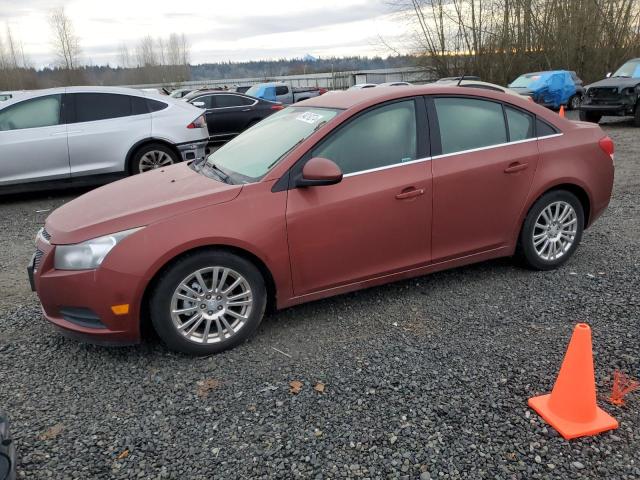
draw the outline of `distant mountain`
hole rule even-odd
[[[304,61],[310,62],[314,62],[318,60],[317,58],[309,54],[307,54],[301,59]]]

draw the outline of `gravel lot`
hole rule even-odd
[[[19,478],[173,478],[177,479],[284,478],[487,478],[498,479],[567,478],[640,479],[640,394],[632,394],[624,408],[606,403],[614,368],[640,377],[639,331],[640,291],[640,132],[625,121],[602,125],[616,143],[616,185],[611,207],[586,235],[575,257],[559,272],[535,273],[516,268],[507,260],[494,261],[304,305],[271,315],[252,341],[228,353],[206,358],[191,358],[171,353],[153,338],[137,348],[101,348],[61,338],[40,316],[37,299],[28,289],[25,268],[33,249],[33,236],[49,212],[78,194],[33,195],[0,199],[0,407],[9,411],[19,449]],[[527,408],[526,399],[551,389],[574,323],[587,320],[593,328],[597,379],[602,406],[620,421],[619,430],[572,442],[564,441]],[[290,393],[289,381],[304,383],[298,395]],[[326,385],[322,394],[313,388],[318,381]]]

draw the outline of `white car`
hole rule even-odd
[[[108,87],[67,87],[28,92],[0,103],[0,193],[8,193],[73,184],[99,184],[126,175],[139,173],[185,160],[197,160],[204,157],[209,135],[203,111],[185,102],[128,88]]]

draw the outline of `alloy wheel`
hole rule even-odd
[[[537,255],[542,259],[546,261],[554,261],[565,255],[571,248],[575,241],[578,227],[577,215],[575,210],[572,205],[564,201],[556,201],[545,207],[539,215],[534,225],[532,239],[533,245]]]
[[[229,339],[241,329],[249,319],[253,305],[253,296],[249,282],[240,274],[232,269],[224,267],[210,267],[197,270],[182,280],[173,293],[170,306],[173,325],[180,334],[191,342],[199,344],[214,344]]]
[[[163,151],[159,150],[152,150],[147,152],[140,158],[139,165],[139,171],[143,172],[155,169],[173,164],[173,160],[170,155]]]

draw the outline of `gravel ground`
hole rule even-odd
[[[0,289],[0,407],[9,411],[19,448],[19,478],[168,478],[183,479],[278,478],[487,478],[498,479],[567,478],[640,479],[640,395],[631,395],[625,407],[615,407],[605,402],[614,368],[640,377],[639,332],[640,288],[640,131],[620,122],[602,125],[616,143],[616,185],[611,207],[586,235],[575,257],[558,272],[534,273],[514,267],[508,259],[489,262],[296,307],[269,316],[253,340],[228,353],[206,358],[190,358],[169,352],[155,339],[136,348],[102,348],[66,340],[41,319],[36,297],[27,290],[25,267],[33,248],[32,237],[48,213],[35,211],[59,206],[74,195],[13,197],[0,204]],[[620,421],[620,429],[591,438],[566,442],[526,407],[527,398],[551,389],[574,324],[587,320],[593,328],[597,378],[601,405]],[[290,381],[303,382],[299,394],[290,393]],[[318,382],[325,384],[323,393],[314,389]]]

